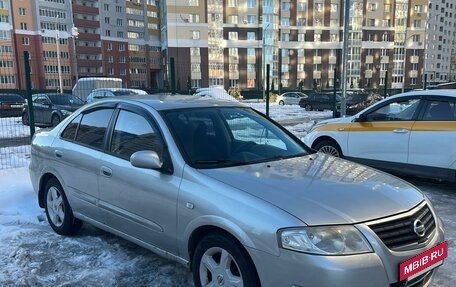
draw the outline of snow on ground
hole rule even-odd
[[[157,256],[145,249],[87,224],[83,225],[81,232],[71,237],[58,236],[48,225],[44,212],[38,205],[29,177],[28,170],[22,163],[28,160],[30,151],[28,147],[5,148],[0,151],[10,154],[12,158],[23,159],[19,161],[10,160],[8,166],[1,162],[0,175],[0,286],[123,286],[182,287],[193,286],[191,274],[183,266]],[[406,178],[424,191],[434,204],[437,211],[446,225],[446,237],[449,242],[449,257],[439,271],[431,287],[451,287],[456,281],[456,259],[455,255],[456,249],[456,194],[454,185],[421,179]],[[283,124],[293,133],[300,137],[316,121],[332,116],[329,112],[307,112],[296,106],[286,106],[282,107],[272,104],[269,116]],[[265,113],[264,103],[249,103],[253,107]],[[4,121],[0,118],[0,141],[2,138],[2,125]]]

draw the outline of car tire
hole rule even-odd
[[[24,125],[29,125],[29,118],[28,113],[23,113],[22,116],[21,120],[22,119],[23,126]]]
[[[306,111],[312,111],[312,109],[313,109],[311,104],[305,104],[304,107]]]
[[[280,100],[279,103],[279,105],[283,106],[284,105],[284,101],[282,100]]]
[[[342,152],[339,146],[335,141],[331,140],[323,140],[315,145],[314,149],[320,152],[324,153],[329,154],[336,157],[341,157],[342,159],[343,155]]]
[[[247,253],[239,243],[234,239],[217,233],[213,233],[206,236],[199,242],[195,250],[192,262],[192,268],[194,283],[196,287],[209,286],[244,286],[253,287],[260,286],[258,275],[251,259]]]
[[[57,126],[60,122],[60,117],[58,115],[54,114],[51,119],[51,124],[53,127]]]
[[[82,221],[74,217],[72,211],[62,187],[59,181],[55,178],[51,178],[47,183],[45,187],[44,200],[45,208],[45,212],[49,223],[52,229],[57,233],[61,235],[70,235],[76,233],[80,229],[82,225]]]

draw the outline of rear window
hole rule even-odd
[[[2,94],[4,95],[0,95],[0,102],[25,102],[25,99],[19,95],[11,94]]]

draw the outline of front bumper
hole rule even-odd
[[[307,254],[281,249],[278,257],[255,249],[248,249],[256,267],[263,287],[317,287],[321,286],[374,287],[381,287],[428,286],[433,276],[435,269],[417,277],[409,282],[405,281],[399,282],[399,264],[424,252],[444,241],[444,233],[442,223],[434,213],[436,224],[435,230],[425,244],[415,249],[400,251],[391,251],[366,224],[360,224],[356,227],[361,231],[370,243],[375,252],[355,255],[341,256],[326,256]]]

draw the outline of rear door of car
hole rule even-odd
[[[55,168],[61,175],[68,192],[69,200],[74,212],[80,213],[94,220],[104,223],[105,219],[101,216],[97,205],[98,199],[98,169],[99,163],[102,153],[106,135],[106,131],[112,116],[114,109],[107,107],[102,107],[85,112],[75,117],[65,128],[61,134],[59,141],[56,141],[54,153],[56,161]]]
[[[445,168],[456,168],[456,98],[446,97],[439,97],[435,96],[426,100],[423,110],[418,121],[415,123],[411,132],[408,162],[409,164],[429,166]]]
[[[178,190],[181,178],[173,174],[168,174],[158,170],[134,167],[130,162],[130,157],[134,152],[148,150],[156,151],[162,160],[165,158],[169,159],[163,138],[156,122],[150,114],[141,109],[124,105],[119,109],[113,129],[110,142],[106,148],[106,153],[102,156],[98,166],[100,199],[99,204],[107,220],[107,224],[117,230],[167,251],[176,252],[176,214]]]
[[[408,154],[410,134],[420,107],[420,100],[417,98],[409,98],[404,99],[402,98],[386,102],[380,106],[368,111],[358,120],[352,123],[349,129],[349,133],[347,145],[348,149],[346,156],[391,162],[406,163]]]
[[[36,123],[40,123],[42,124],[50,122],[50,120],[47,120],[47,111],[50,109],[49,106],[51,104],[48,98],[43,94],[38,94],[33,100],[33,105],[35,121]]]

